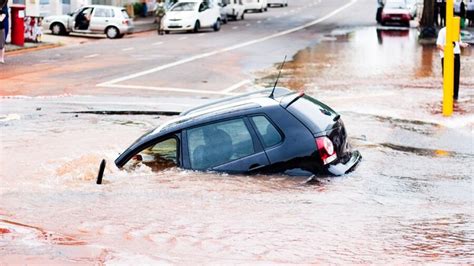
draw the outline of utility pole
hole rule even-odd
[[[454,82],[454,42],[459,41],[459,37],[460,17],[453,17],[453,4],[454,0],[446,0],[446,43],[444,49],[444,59],[443,92],[443,116],[451,116],[453,112],[453,104]]]

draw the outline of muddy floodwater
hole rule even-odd
[[[473,196],[474,144],[473,131],[474,61],[472,48],[464,51],[460,96],[453,118],[444,118],[441,114],[441,76],[438,56],[433,46],[417,44],[415,30],[391,31],[364,28],[360,29],[343,29],[325,34],[316,46],[299,51],[285,67],[280,84],[296,90],[303,89],[341,113],[353,146],[361,152],[363,160],[355,172],[336,178],[322,177],[314,184],[306,184],[304,178],[284,176],[236,176],[171,169],[159,172],[143,167],[133,172],[123,172],[113,167],[113,159],[140,135],[172,117],[155,115],[107,115],[63,113],[83,108],[69,103],[67,97],[49,98],[10,97],[1,99],[0,126],[1,130],[0,191],[0,263],[85,263],[89,264],[216,263],[388,263],[392,264],[435,263],[469,264],[474,262],[474,225]],[[257,73],[257,83],[269,85],[276,74],[274,67]],[[101,158],[108,160],[103,186],[94,185]]]

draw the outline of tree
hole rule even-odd
[[[424,0],[422,16],[420,22],[420,38],[435,38],[436,36],[436,28],[434,27],[435,1],[437,0]]]

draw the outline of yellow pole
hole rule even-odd
[[[444,49],[444,74],[443,81],[444,79],[443,88],[443,116],[451,116],[453,112],[453,104],[454,82],[454,49],[453,45],[454,37],[453,39],[454,34],[453,32],[454,28],[453,7],[453,0],[446,0],[446,43]]]

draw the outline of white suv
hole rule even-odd
[[[90,34],[106,34],[108,38],[112,39],[121,37],[125,34],[132,33],[134,26],[125,9],[121,7],[98,5],[88,5],[78,9],[74,12],[67,15],[53,16],[46,17],[43,21],[43,28],[51,30],[52,34],[57,35],[65,35],[71,32]]]
[[[220,0],[219,6],[220,5],[221,5],[223,10],[227,17],[228,18],[235,20],[241,19],[245,19],[244,18],[245,7],[242,1],[244,0]]]
[[[288,0],[268,0],[267,4],[269,8],[272,5],[277,5],[282,7],[287,6],[288,6]]]
[[[171,31],[180,31],[197,32],[202,28],[212,28],[216,31],[219,31],[221,26],[221,20],[219,6],[213,3],[209,6],[207,3],[200,0],[184,0],[173,5],[165,15],[163,25],[165,33],[167,34]]]
[[[244,1],[245,11],[246,12],[250,10],[262,12],[265,11],[267,11],[267,0],[242,0]]]

